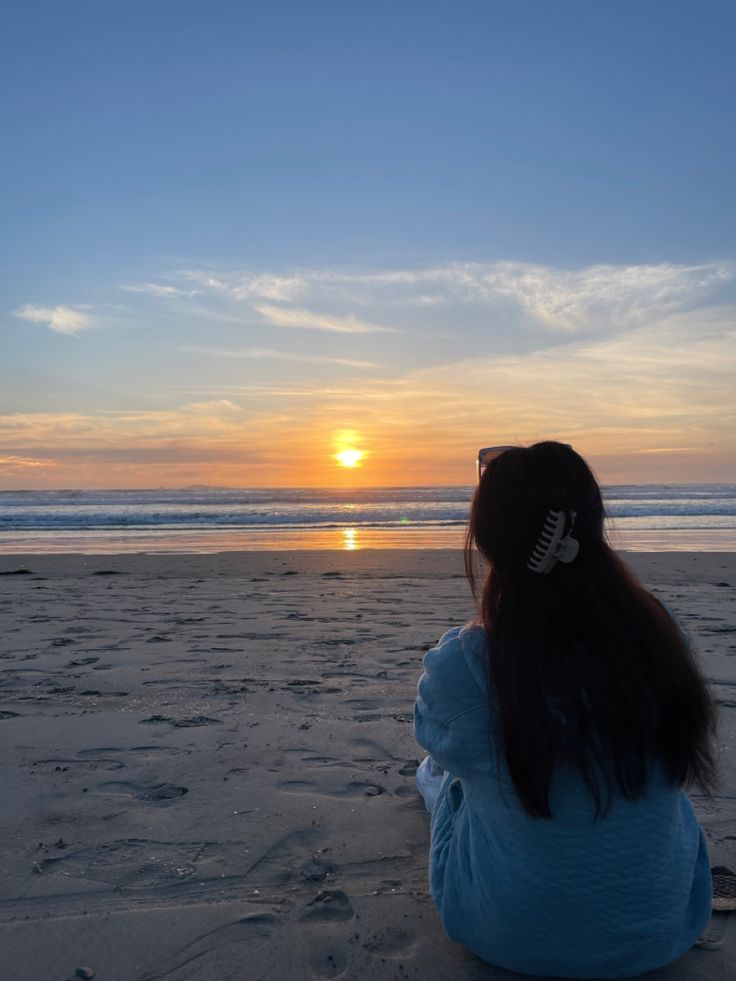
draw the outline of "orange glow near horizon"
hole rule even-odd
[[[532,443],[546,438],[571,443],[593,468],[602,483],[733,483],[736,479],[736,438],[731,415],[723,409],[733,402],[734,342],[730,311],[688,323],[679,320],[585,341],[578,340],[521,357],[503,355],[437,364],[391,379],[376,377],[338,388],[279,388],[236,401],[237,396],[171,405],[82,411],[19,411],[0,414],[0,490],[83,489],[210,486],[240,488],[325,487],[349,493],[372,487],[451,485],[472,486],[476,479],[475,459],[479,446]]]

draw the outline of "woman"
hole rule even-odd
[[[426,656],[415,709],[415,738],[432,754],[419,769],[418,782],[432,815],[430,862],[431,892],[449,936],[491,963],[520,973],[576,978],[623,978],[664,966],[690,949],[710,920],[712,887],[706,841],[682,787],[693,783],[708,794],[714,786],[714,707],[686,640],[669,613],[633,576],[605,541],[601,492],[587,463],[567,445],[545,441],[529,447],[502,448],[489,454],[472,503],[466,546],[466,568],[474,595],[473,545],[489,565],[479,602],[479,622],[448,631]]]

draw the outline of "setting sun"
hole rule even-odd
[[[352,468],[357,467],[363,456],[363,452],[353,449],[346,449],[335,454],[335,457],[342,467]]]

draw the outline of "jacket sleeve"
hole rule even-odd
[[[466,660],[460,628],[456,628],[443,635],[436,647],[429,650],[424,657],[424,672],[419,680],[414,712],[415,737],[441,767],[455,776],[469,778],[473,773],[489,771],[491,758],[489,704],[487,693],[481,689]]]

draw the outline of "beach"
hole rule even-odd
[[[0,976],[8,981],[65,981],[87,966],[99,981],[268,981],[285,978],[499,979],[517,976],[484,964],[446,938],[427,891],[429,819],[415,788],[414,772],[423,753],[412,737],[412,710],[423,654],[447,628],[469,621],[473,612],[459,549],[344,549],[173,554],[0,555],[2,781],[3,785]],[[736,613],[736,552],[638,552],[625,555],[639,576],[673,610],[692,637],[719,704],[722,787],[711,801],[691,795],[709,842],[711,864],[736,867]],[[695,981],[732,977],[736,931],[732,921],[722,950],[692,952],[656,977]]]

